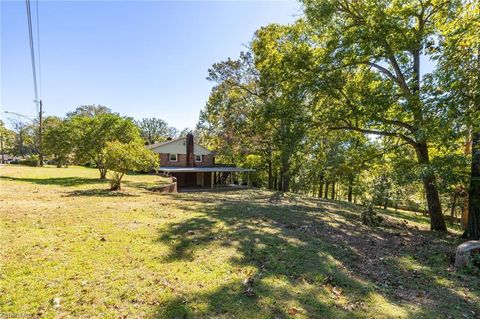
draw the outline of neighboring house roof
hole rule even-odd
[[[163,154],[186,154],[186,138],[184,137],[175,139],[159,143],[148,145],[146,147],[156,153]],[[213,152],[202,146],[194,142],[194,155],[208,155],[213,154]]]

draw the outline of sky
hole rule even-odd
[[[186,127],[194,128],[198,120],[199,113],[206,103],[213,84],[206,79],[208,69],[212,64],[230,57],[235,59],[251,40],[256,29],[270,23],[289,23],[295,21],[301,14],[300,4],[292,1],[174,1],[46,1],[38,0],[40,34],[41,96],[45,114],[62,116],[80,105],[89,104],[100,104],[109,107],[115,112],[138,119],[146,117],[159,117],[180,130]],[[0,104],[1,118],[5,121],[9,116],[4,111],[16,112],[24,115],[35,116],[35,107],[25,1],[0,1],[1,30]],[[34,32],[36,34],[36,0],[31,0]]]

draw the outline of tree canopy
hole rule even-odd
[[[455,207],[460,190],[468,183],[467,162],[470,155],[463,151],[464,135],[473,136],[465,143],[475,147],[475,133],[478,126],[479,62],[479,24],[478,3],[471,1],[383,1],[303,0],[304,16],[291,25],[272,24],[257,30],[247,52],[241,52],[238,60],[229,59],[213,65],[207,78],[215,83],[208,102],[201,114],[199,129],[209,142],[221,148],[221,156],[237,163],[245,162],[252,155],[257,156],[258,174],[267,176],[265,185],[270,188],[308,193],[333,198],[346,195],[347,200],[369,199],[384,206],[397,205],[411,206],[412,198],[430,214],[432,230],[446,231],[442,205]],[[477,164],[472,170],[470,181],[477,181],[473,175]],[[435,61],[431,73],[432,63],[424,65],[428,59]],[[476,185],[469,198],[480,190]],[[470,199],[470,205],[480,206]]]

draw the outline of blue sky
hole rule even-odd
[[[47,115],[62,115],[82,104],[101,104],[110,107],[113,111],[136,118],[155,117],[161,118],[177,128],[194,127],[198,119],[199,112],[206,102],[213,84],[205,80],[208,68],[214,63],[230,57],[235,58],[251,40],[255,30],[269,23],[292,23],[301,13],[298,2],[248,1],[174,2],[152,1],[141,2],[111,1],[39,1],[42,79],[42,97]],[[35,115],[34,99],[25,5],[25,1],[1,1],[1,109],[29,115]],[[31,0],[34,13],[36,1]]]

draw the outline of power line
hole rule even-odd
[[[42,138],[42,119],[43,115],[42,102],[38,97],[37,81],[36,68],[36,64],[34,50],[33,33],[32,28],[31,11],[30,0],[26,0],[27,16],[29,36],[30,50],[31,56],[32,70],[34,86],[34,90],[36,107],[37,112],[39,121],[38,132],[38,144],[39,162],[40,166],[43,166]],[[37,29],[39,25],[38,12],[38,0],[37,2],[36,12],[37,14]],[[39,29],[38,30],[37,36],[38,45],[40,44],[40,40]],[[40,61],[39,66],[40,68]]]
[[[30,0],[26,0],[27,18],[28,26],[29,38],[30,50],[31,58],[32,70],[33,78],[34,90],[35,100],[37,107],[37,113],[39,112],[38,101],[37,77],[36,74],[36,66],[34,50],[33,35],[32,28],[31,13],[30,4]]]
[[[36,0],[36,10],[37,38],[38,58],[38,72],[39,70],[38,79],[39,89],[39,93],[40,101],[42,98],[42,77],[41,58],[40,40],[40,36],[39,17],[39,2],[40,1]]]

